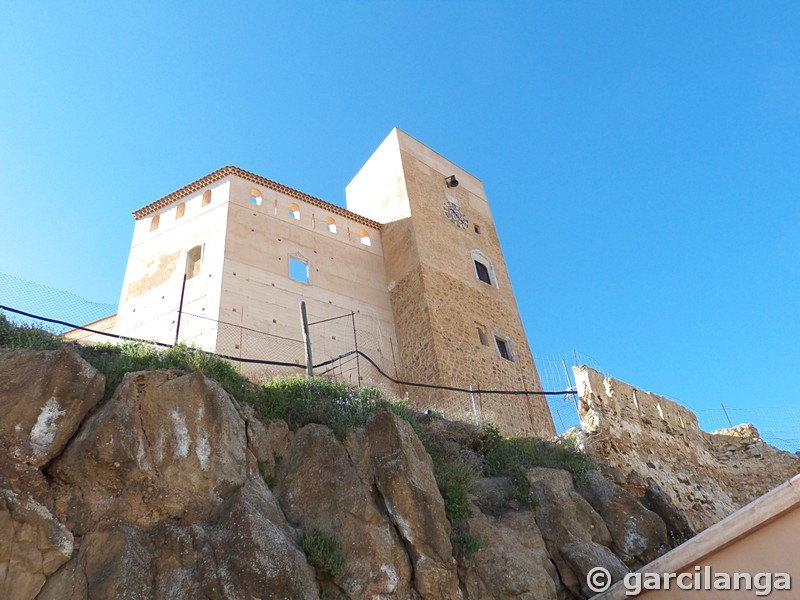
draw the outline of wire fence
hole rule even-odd
[[[233,362],[239,371],[255,380],[281,375],[302,373],[306,371],[305,344],[301,337],[285,336],[185,311],[171,310],[141,325],[146,333],[148,323],[157,335],[122,336],[113,332],[117,305],[88,301],[74,294],[0,273],[0,309],[11,322],[35,327],[78,341],[114,341],[129,339],[168,346],[180,341],[214,353]],[[594,358],[574,350],[568,353],[533,355],[543,391],[517,390],[482,390],[471,387],[444,386],[402,380],[399,375],[394,340],[380,329],[380,324],[366,315],[351,312],[309,322],[315,374],[345,380],[355,385],[376,385],[397,396],[413,394],[417,401],[425,390],[446,391],[459,400],[445,403],[431,401],[430,407],[450,418],[493,423],[492,401],[501,398],[505,404],[524,403],[532,396],[545,396],[558,434],[581,425],[572,366],[586,365],[602,373],[608,373]],[[800,450],[800,409],[785,406],[733,407],[720,404],[720,408],[691,409],[697,415],[701,429],[709,432],[743,423],[753,423],[765,441],[782,450],[793,452]]]

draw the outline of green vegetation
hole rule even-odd
[[[436,480],[444,501],[446,515],[451,524],[455,525],[465,520],[471,516],[468,497],[472,485],[478,476],[477,471],[466,462],[458,460],[447,460],[435,446],[429,444],[425,446],[432,458]]]
[[[520,495],[524,498],[523,479],[527,480],[524,476],[524,470],[533,467],[543,467],[563,469],[571,473],[576,486],[581,487],[588,485],[587,474],[594,469],[594,465],[572,445],[527,438],[501,439],[485,455],[486,466],[483,473],[487,476],[510,476],[514,482],[514,497]]]
[[[466,533],[463,533],[452,536],[451,540],[452,544],[458,553],[466,559],[469,559],[472,555],[480,550],[481,544],[481,540],[476,536]]]
[[[291,429],[295,430],[309,423],[317,423],[329,426],[341,441],[350,428],[364,426],[369,416],[378,409],[387,408],[414,426],[419,427],[404,402],[389,399],[383,391],[375,387],[356,388],[348,383],[324,378],[308,378],[304,376],[291,376],[267,380],[262,385],[258,395],[253,404],[259,416],[265,419],[284,419]]]
[[[254,385],[245,377],[238,373],[229,362],[217,356],[183,344],[165,348],[142,342],[124,342],[120,344],[100,344],[88,346],[75,346],[76,351],[106,377],[106,390],[110,393],[117,387],[126,373],[146,370],[175,369],[187,371],[199,371],[219,383],[230,393],[240,401],[252,404],[255,400],[256,391]]]
[[[55,349],[65,345],[62,341],[51,333],[42,329],[28,325],[18,325],[10,322],[0,310],[0,348],[11,350],[21,349],[25,348],[30,349]]]
[[[301,538],[301,545],[307,556],[309,564],[315,567],[323,577],[333,579],[342,573],[345,567],[346,557],[342,544],[334,534],[326,532],[314,525],[308,531],[304,532]]]

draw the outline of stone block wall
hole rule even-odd
[[[579,443],[589,454],[609,464],[612,478],[638,496],[646,496],[656,485],[685,513],[692,529],[702,531],[800,472],[800,457],[777,449],[763,442],[752,424],[707,434],[700,429],[696,416],[688,409],[670,400],[604,375],[586,366],[573,367],[580,398],[579,412],[583,431],[577,434]]]

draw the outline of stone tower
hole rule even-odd
[[[484,421],[494,422],[507,435],[553,435],[556,431],[544,396],[485,394],[480,390],[541,390],[541,385],[522,324],[487,199],[481,181],[401,131],[395,128],[346,187],[347,209],[382,224],[381,232],[386,274],[404,379],[453,387],[473,387],[475,394],[466,400],[463,393],[415,388],[412,397],[442,408],[448,418],[468,420],[479,413]]]

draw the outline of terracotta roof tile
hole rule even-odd
[[[227,176],[234,175],[247,180],[255,184],[303,201],[315,206],[372,228],[380,229],[382,224],[320,199],[234,166],[228,165],[201,178],[176,191],[153,202],[137,210],[132,213],[136,220],[144,218],[171,204],[180,199],[188,196]]]

